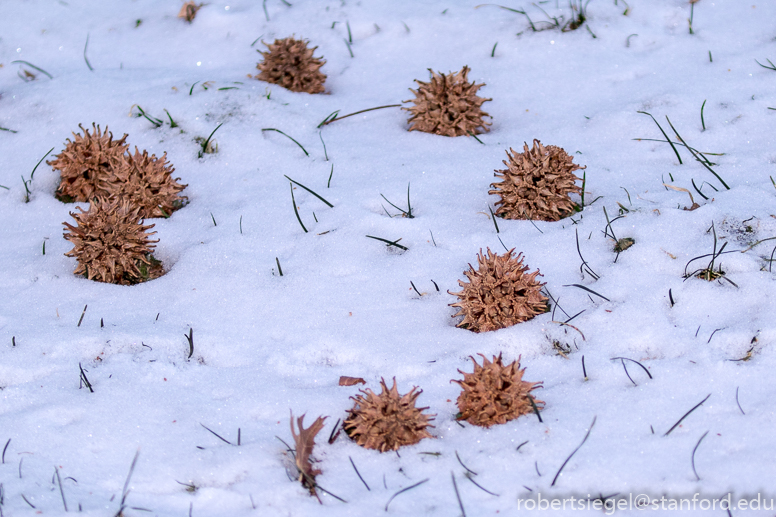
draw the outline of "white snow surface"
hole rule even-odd
[[[133,457],[139,455],[125,494],[124,515],[431,515],[516,515],[522,498],[670,497],[776,497],[776,424],[773,390],[776,285],[770,264],[776,233],[775,174],[776,72],[760,66],[776,59],[776,1],[700,0],[692,8],[686,0],[629,0],[591,0],[583,27],[562,33],[547,20],[572,14],[566,2],[503,3],[526,12],[540,31],[533,32],[524,14],[477,2],[310,0],[214,0],[204,5],[191,25],[176,17],[180,2],[21,0],[0,5],[0,127],[0,158],[0,361],[0,511],[4,517],[81,511],[88,516],[117,515]],[[94,123],[173,163],[191,202],[167,219],[152,220],[165,276],[130,288],[76,278],[62,224],[75,208],[53,198],[59,174],[42,162],[29,185],[28,203],[23,182],[49,148],[57,155],[73,133]],[[534,139],[565,148],[586,171],[584,211],[557,223],[498,219],[498,234],[488,211],[498,199],[487,192],[510,147],[519,150]],[[506,251],[521,252],[559,303],[551,312],[509,328],[480,334],[455,327],[452,294],[480,250]],[[417,403],[436,415],[431,438],[391,454],[362,449],[343,433],[328,444],[338,418],[343,420],[359,387],[338,387],[340,375],[364,377],[370,390],[395,378],[402,394],[417,385],[423,392]],[[408,132],[407,111],[387,107],[316,128],[327,116],[406,101],[431,70],[448,73],[468,64],[494,125],[477,139]],[[478,353],[521,361],[527,381],[543,381],[544,411],[487,429],[455,422],[457,383]],[[294,35],[309,40],[325,60],[326,94],[294,93],[252,78],[263,42]],[[289,412],[311,423],[319,415],[329,416],[314,449],[319,485],[347,503],[320,491],[321,503],[296,481],[283,440],[290,444]],[[683,277],[688,260],[713,252],[713,222],[726,282]],[[675,142],[666,115],[686,143],[705,154],[729,189],[680,144],[675,152],[664,140],[654,121],[638,111],[650,112]],[[636,244],[618,256],[606,235],[605,207],[617,237],[632,237]],[[287,175],[332,202],[332,209],[301,188],[293,190],[305,234],[293,209]],[[217,125],[217,153],[198,158],[199,144]],[[409,184],[413,219],[403,217],[380,196],[405,209]],[[400,241],[409,251],[394,249],[365,235]],[[688,189],[701,207],[689,212],[690,197],[663,184]],[[134,106],[166,123],[156,129]],[[94,388],[92,393],[80,383],[79,363]],[[582,256],[598,278],[582,272],[576,234]],[[687,272],[707,266],[708,257],[690,263]],[[670,434],[666,431],[704,399]],[[589,430],[588,438],[553,479]],[[593,507],[573,514],[602,515]],[[192,328],[193,357],[185,336]]]

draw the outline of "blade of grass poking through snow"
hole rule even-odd
[[[18,131],[14,130],[8,128],[0,127],[0,131],[4,131],[12,133],[18,133]]]
[[[321,141],[324,150],[325,156],[325,161],[329,161],[329,160],[325,143],[322,137],[322,131],[319,131],[319,137]]]
[[[148,115],[139,105],[135,104],[131,108],[137,107],[139,111],[141,116],[145,118],[150,122],[151,122],[155,129],[163,125],[163,121],[154,117]],[[131,109],[130,112],[131,114]]]
[[[267,131],[274,131],[279,133],[285,136],[295,143],[302,149],[306,156],[309,156],[309,154],[301,144],[293,138],[282,131],[278,129],[274,128],[264,128],[260,131],[264,132]]]
[[[706,104],[706,100],[704,100],[701,107],[700,114],[702,125],[702,131],[705,131],[706,129],[704,117],[704,113],[703,115],[705,104]]]
[[[135,454],[132,462],[122,491],[122,495],[119,512],[115,515],[119,516],[123,515],[123,511],[126,507],[126,501],[129,494],[129,484],[135,468],[139,455],[139,448]]]
[[[30,176],[30,181],[32,181],[36,170],[38,167],[45,159],[54,149],[54,147],[52,147],[37,163],[33,169]]]
[[[761,63],[756,59],[755,60],[758,65],[764,68],[771,70],[776,71],[776,65],[775,65],[768,59],[765,60],[771,65],[769,66],[764,65]]]
[[[675,428],[679,426],[682,421],[696,409],[706,402],[711,395],[711,392],[699,403],[696,405],[681,417],[663,436],[668,436]]]
[[[695,454],[698,448],[703,440],[709,432],[708,429],[700,438],[696,444],[692,452],[691,459],[691,465],[697,481],[701,479],[697,473],[695,465]]]
[[[211,140],[216,131],[225,123],[223,122],[222,122],[214,129],[208,137],[203,143],[200,152],[199,150],[198,158],[202,158],[204,154],[208,152],[207,150],[209,146]]]
[[[539,410],[532,396],[530,395],[526,395],[533,409],[533,410],[537,417],[540,423],[543,423]]]
[[[188,335],[184,334],[185,339],[186,338],[189,345],[189,353],[187,359],[187,360],[191,358],[193,354],[194,350],[193,333],[193,328],[190,328],[190,331]]]
[[[173,119],[171,116],[171,115],[167,109],[164,109],[164,110],[167,114],[170,121],[170,127],[173,128],[178,127],[178,125]]]
[[[87,52],[89,40],[89,34],[87,34],[87,36],[84,48],[83,55],[86,64],[90,71],[94,71],[94,70],[89,61],[87,56]]]
[[[349,455],[349,459],[357,475],[368,491],[372,491],[371,490],[370,488],[361,475],[351,457]]]
[[[214,224],[214,226],[217,226],[217,224],[213,214],[211,213],[213,212],[210,212],[211,218]]]
[[[352,35],[348,20],[346,20],[346,26],[348,34],[348,39],[349,43],[352,43]]]
[[[90,393],[94,393],[94,391],[92,387],[92,385],[88,379],[81,365],[81,363],[79,363],[80,376],[79,376],[81,384],[84,385],[89,389]],[[80,390],[80,385],[79,388]]]
[[[328,206],[332,208],[335,206],[329,202],[318,194],[307,187],[285,175],[284,177],[294,184],[302,188],[315,196],[323,202]],[[333,171],[333,164],[332,169]]]
[[[344,43],[345,43],[347,47],[351,58],[354,58],[354,55],[352,51],[351,44],[347,39],[344,39]]]
[[[474,139],[482,145],[486,145],[476,136],[476,134],[470,131],[468,132],[467,132],[469,136],[473,137]]]
[[[498,225],[496,219],[496,217],[489,205],[488,207],[496,230],[497,234],[500,233]]]
[[[682,160],[674,144],[660,125],[653,116],[649,113],[642,111],[637,111],[637,113],[644,114],[650,116],[666,139],[666,140],[671,146],[675,153],[680,164],[683,164]]]
[[[61,497],[65,512],[68,512],[68,509],[60,477],[58,467],[55,466],[55,473]]]
[[[292,205],[297,219],[300,225],[306,234],[308,231],[304,225],[298,212],[298,210],[295,201],[294,194],[293,189],[294,191],[293,183],[290,183],[291,194],[292,200]]]
[[[26,61],[22,60],[15,60],[10,63],[12,64],[19,63],[20,63],[24,64],[36,70],[45,75],[50,79],[53,79],[53,76],[46,71]]]
[[[571,287],[571,286],[579,288],[589,292],[607,301],[611,301],[609,299],[602,295],[582,285],[578,284],[570,284],[568,285],[564,285],[564,287]]]
[[[565,460],[556,474],[550,486],[554,486],[563,469],[570,460],[578,451],[584,444],[588,438],[596,421],[596,417],[595,415],[591,424],[588,429],[586,434],[582,441],[566,460]]]
[[[230,445],[232,445],[232,443],[227,440],[203,424],[201,422],[200,425],[222,441]]]
[[[330,188],[330,184],[333,176],[334,166],[334,164],[332,164],[329,179],[328,177],[327,188]]]
[[[196,81],[198,82],[193,83],[190,89],[189,95],[191,96],[193,93],[193,91],[194,87],[201,81]]]
[[[6,452],[11,441],[11,438],[9,438],[3,449],[2,456],[2,462],[0,463],[4,464],[6,462],[4,461]]]
[[[626,360],[634,363],[641,367],[647,374],[650,379],[654,379],[649,371],[644,365],[637,361],[626,357],[612,357],[614,358],[610,358],[610,360]]]
[[[455,494],[461,511],[462,517],[466,517],[466,513],[459,493],[454,473],[451,470],[451,476],[452,482],[454,489]]]
[[[402,213],[404,217],[409,218],[414,218],[411,207],[410,200],[410,186],[408,182],[408,210],[406,211],[400,208],[394,204],[389,200],[382,194],[380,194],[382,198],[386,201],[393,207],[398,210]]]
[[[363,113],[376,110],[387,108],[397,107],[401,107],[401,104],[393,104],[391,105],[387,105],[370,108],[362,110],[345,115],[341,117],[338,116],[339,110],[335,111],[324,119],[317,127],[320,128],[333,122],[339,120],[352,116]]]
[[[585,271],[595,280],[597,280],[601,277],[595,273],[590,267],[586,261],[581,254],[578,235],[578,232],[575,228],[576,244],[578,254],[582,262],[580,266],[580,272],[584,275]]]
[[[281,267],[278,257],[276,257],[276,263],[278,268],[279,276],[283,276],[282,268]]]
[[[431,479],[427,478],[423,480],[410,486],[404,488],[393,494],[386,504],[385,508],[386,513],[390,504],[394,498],[403,493],[407,491],[417,487],[425,483]]]
[[[727,190],[730,190],[730,188],[725,182],[707,163],[707,161],[701,160],[692,148],[689,147],[684,140],[678,133],[666,115],[666,118],[670,126],[675,133],[677,137],[685,146],[692,155],[698,161],[718,179]]]
[[[498,44],[498,42],[496,42],[493,47],[492,49],[491,56],[492,58],[495,57],[495,51]]]
[[[394,241],[392,241],[382,238],[369,235],[366,235],[366,237],[374,239],[380,241],[384,242],[389,246],[393,246],[401,249],[406,251],[408,248],[402,245],[398,244],[398,242],[402,239],[400,238]]]
[[[746,415],[740,404],[738,396],[739,392],[739,387],[737,387],[736,390],[736,395],[735,397],[737,405],[742,414],[742,415]]]

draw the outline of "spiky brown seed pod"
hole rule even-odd
[[[98,191],[97,182],[116,162],[120,160],[129,147],[125,142],[127,134],[118,140],[113,140],[113,136],[106,126],[105,132],[101,131],[99,126],[93,123],[93,134],[79,125],[84,135],[73,133],[75,140],[67,139],[65,149],[53,160],[46,162],[60,172],[61,180],[55,194],[58,199],[67,202],[87,202],[97,195],[104,194]]]
[[[324,84],[326,77],[319,69],[325,64],[324,60],[312,56],[317,47],[308,48],[308,41],[289,38],[277,39],[272,44],[262,43],[269,48],[266,52],[258,51],[265,59],[256,66],[261,72],[254,78],[276,84],[295,92],[320,93],[324,91]]]
[[[129,200],[118,198],[95,198],[87,211],[77,207],[80,213],[70,212],[71,216],[77,221],[77,226],[64,222],[65,229],[64,238],[73,243],[74,248],[64,255],[75,258],[79,261],[74,273],[96,281],[125,285],[131,285],[158,277],[163,274],[161,263],[150,255],[158,240],[151,240],[149,236],[157,233],[147,231],[155,225],[141,225],[139,213],[141,207],[132,207]]]
[[[496,215],[508,219],[522,219],[556,221],[574,213],[578,206],[568,197],[570,193],[581,194],[582,189],[574,183],[581,180],[573,171],[586,168],[572,163],[573,158],[561,148],[553,145],[543,146],[536,138],[530,150],[525,142],[523,153],[517,153],[511,148],[507,152],[508,160],[502,161],[508,169],[495,171],[495,176],[501,178],[502,182],[490,184],[496,190],[490,190],[488,194],[498,194],[501,198],[497,203]]]
[[[416,398],[423,392],[414,387],[406,395],[399,395],[394,377],[392,389],[388,389],[383,378],[381,380],[382,392],[378,396],[368,388],[360,391],[363,395],[351,396],[355,403],[343,425],[346,433],[360,445],[369,449],[375,449],[381,452],[396,450],[402,446],[418,443],[421,439],[433,437],[425,428],[433,426],[429,423],[434,415],[427,415],[422,412],[428,407],[420,408],[415,407]]]
[[[476,332],[483,332],[505,328],[530,319],[548,310],[547,299],[540,291],[544,284],[537,281],[536,277],[541,276],[538,270],[527,274],[528,266],[523,264],[522,252],[513,258],[514,248],[503,255],[494,254],[488,247],[486,258],[480,249],[478,256],[478,271],[469,264],[469,270],[463,272],[470,282],[458,281],[463,290],[452,294],[458,297],[460,301],[449,305],[460,310],[452,317],[465,316],[456,326]]]
[[[411,112],[409,131],[417,130],[451,137],[478,134],[489,131],[489,123],[482,118],[490,116],[481,110],[481,104],[492,99],[479,97],[475,94],[484,84],[476,84],[467,80],[469,67],[465,65],[461,71],[447,74],[437,73],[430,69],[431,77],[430,82],[414,81],[419,85],[417,90],[409,89],[414,93],[416,98],[405,102],[414,102],[414,106],[402,109]]]
[[[468,373],[458,370],[464,376],[464,380],[451,380],[461,386],[462,391],[457,400],[460,415],[456,419],[467,421],[471,424],[486,427],[496,424],[503,424],[522,415],[532,413],[534,409],[529,398],[532,390],[542,387],[542,382],[527,382],[522,380],[525,369],[520,369],[520,358],[508,365],[503,366],[501,353],[490,362],[483,354],[478,354],[483,358],[483,364],[479,365],[474,357],[470,357],[474,364],[474,373]],[[534,398],[533,402],[539,410],[544,407],[544,402]]]
[[[173,212],[186,204],[188,198],[178,194],[188,186],[178,183],[179,178],[173,178],[174,167],[166,160],[166,152],[159,159],[153,154],[149,156],[147,150],[140,153],[136,146],[134,155],[128,154],[124,155],[122,160],[116,162],[98,183],[99,190],[109,197],[122,197],[128,199],[133,207],[139,207],[139,218],[169,217]]]

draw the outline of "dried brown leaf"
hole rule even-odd
[[[339,386],[352,386],[360,384],[366,384],[366,382],[363,378],[357,377],[341,376],[339,379]]]
[[[318,417],[309,428],[304,428],[303,424],[304,414],[297,419],[297,426],[299,430],[299,434],[295,432],[293,415],[292,413],[290,422],[292,435],[295,443],[296,453],[296,466],[299,472],[299,480],[303,486],[309,489],[311,494],[315,494],[315,477],[322,472],[313,466],[311,458],[315,443],[314,442],[316,436],[324,426],[324,422],[327,417]]]

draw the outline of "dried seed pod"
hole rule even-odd
[[[320,93],[324,91],[324,84],[326,77],[319,69],[326,63],[320,58],[314,58],[313,54],[317,47],[308,48],[308,40],[297,40],[292,37],[277,39],[271,44],[262,43],[269,48],[266,52],[258,51],[265,59],[256,66],[261,72],[254,78],[276,84],[295,92]]]
[[[193,0],[188,0],[190,1],[185,2],[178,14],[178,18],[181,18],[190,23],[194,20],[198,11],[204,4],[197,5]]]
[[[483,354],[479,354],[483,359],[483,364],[479,365],[475,359],[470,356],[474,364],[474,372],[468,373],[458,370],[464,376],[464,380],[451,380],[461,386],[462,391],[457,400],[460,413],[457,420],[465,420],[474,425],[489,427],[495,424],[502,424],[534,411],[534,403],[538,409],[543,408],[545,402],[531,398],[530,391],[542,387],[542,382],[527,382],[522,380],[525,369],[520,370],[520,358],[508,365],[503,366],[501,353],[490,362]]]
[[[415,99],[402,102],[414,102],[414,106],[402,109],[411,112],[409,132],[415,130],[446,136],[458,136],[479,134],[488,131],[490,123],[482,118],[491,116],[481,110],[481,104],[492,99],[479,97],[475,94],[484,84],[469,83],[467,79],[469,68],[465,65],[461,71],[447,74],[437,73],[430,69],[431,78],[429,82],[414,81],[419,85],[417,90],[410,89],[415,95]]]
[[[460,310],[452,317],[465,316],[456,326],[476,332],[491,331],[511,326],[530,319],[548,310],[548,300],[540,291],[544,284],[537,281],[536,277],[541,276],[538,270],[531,273],[525,273],[529,268],[523,264],[522,252],[513,258],[514,248],[503,255],[494,254],[488,247],[487,257],[483,255],[481,249],[478,255],[478,271],[469,264],[469,270],[464,272],[469,282],[459,280],[459,284],[464,290],[452,294],[458,297],[460,301],[449,305]]]
[[[130,147],[125,142],[127,134],[118,140],[113,140],[113,136],[106,127],[105,132],[101,132],[100,127],[93,123],[93,134],[79,125],[84,135],[73,133],[75,140],[67,139],[65,149],[53,160],[46,162],[60,172],[61,180],[55,194],[58,199],[65,202],[87,202],[98,195],[105,195],[97,186],[98,182],[114,164],[121,160],[125,152]]]
[[[173,178],[174,167],[166,160],[166,153],[159,158],[154,155],[148,155],[147,150],[140,153],[136,147],[134,155],[126,154],[112,166],[98,184],[100,191],[111,197],[119,197],[128,199],[133,207],[139,207],[139,217],[144,218],[168,217],[176,210],[185,205],[188,198],[178,194],[188,186],[178,183],[179,178]]]
[[[363,395],[351,396],[355,403],[343,425],[346,433],[360,445],[369,449],[375,449],[381,452],[396,450],[401,446],[414,444],[425,438],[433,437],[425,428],[433,426],[429,423],[434,415],[427,415],[422,412],[428,407],[420,408],[415,407],[416,398],[423,392],[414,387],[406,395],[399,395],[394,377],[392,389],[388,389],[383,379],[381,379],[382,392],[378,396],[368,388],[360,391]]]
[[[518,153],[511,149],[507,152],[508,160],[502,161],[508,169],[495,171],[495,176],[501,178],[502,182],[490,184],[496,190],[490,190],[488,194],[498,194],[501,198],[497,203],[496,215],[508,219],[522,219],[556,221],[574,213],[578,206],[568,197],[570,193],[581,194],[582,190],[574,182],[582,180],[572,172],[586,168],[572,163],[573,157],[567,154],[562,148],[551,145],[544,147],[536,138],[530,150],[525,142],[523,153]]]
[[[64,222],[65,229],[64,238],[72,242],[75,247],[64,255],[78,259],[75,275],[82,275],[91,280],[124,285],[131,285],[161,276],[163,273],[162,264],[151,255],[157,241],[148,238],[156,232],[148,232],[154,225],[141,225],[139,214],[140,208],[131,206],[129,200],[117,198],[95,198],[86,212],[78,206],[79,213],[69,212],[76,221],[77,226]]]

